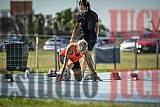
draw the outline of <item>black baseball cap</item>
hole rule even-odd
[[[80,0],[79,3],[79,5],[82,4],[86,6],[87,4],[87,0]]]

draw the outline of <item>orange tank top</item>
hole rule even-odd
[[[73,43],[70,45],[71,52],[72,51],[69,57],[72,62],[78,62],[80,58],[84,57],[83,56],[83,53],[81,52],[77,52],[77,45]],[[60,55],[65,56],[66,51],[66,47],[65,49],[61,51]]]

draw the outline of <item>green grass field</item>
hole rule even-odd
[[[40,50],[39,53],[39,67],[40,71],[45,72],[46,70],[47,72],[49,68],[55,67],[55,62],[54,64],[55,60],[54,53],[55,52],[49,51]],[[149,53],[147,54],[138,54],[137,59],[138,57],[138,64],[137,62],[138,66],[137,64],[138,69],[155,69],[156,67],[156,54],[154,53]],[[117,70],[134,70],[135,66],[135,57],[134,53],[130,52],[121,52],[121,57],[120,61],[122,61],[118,64],[117,65]],[[105,72],[110,71],[114,69],[114,64],[97,64],[96,68],[97,72]],[[29,63],[28,63],[31,68],[35,68],[35,60],[33,60],[35,56],[35,52],[30,52],[29,59]],[[159,64],[159,69],[160,67],[160,62]],[[160,56],[159,59],[160,61]]]
[[[92,107],[133,107],[137,106],[138,107],[160,107],[160,105],[148,104],[137,104],[121,103],[117,104],[119,103],[101,102],[96,102],[92,101],[92,102],[73,101],[69,101],[54,99],[50,100],[42,99],[14,98],[7,97],[9,98],[0,98],[0,107],[43,107]],[[54,52],[52,51],[47,51],[41,50],[38,52],[38,56],[39,62],[38,61],[39,68],[39,72],[47,72],[49,68],[55,67],[55,61]],[[156,54],[152,53],[148,54],[138,54],[138,69],[155,69],[156,67]],[[119,64],[117,64],[117,69],[120,70],[133,70],[135,65],[134,64],[134,60],[135,58],[134,53],[128,52],[121,52],[121,63]],[[36,68],[36,63],[35,59],[36,55],[35,56],[35,51],[31,51],[29,52],[28,63],[28,68],[29,66],[34,73]],[[110,71],[114,69],[114,65],[112,64],[97,64],[97,72],[106,72]],[[5,52],[0,52],[0,68],[4,68],[6,65],[6,57]],[[0,73],[4,72],[1,70],[0,70],[1,71]],[[159,63],[159,67],[160,69],[160,65]],[[159,59],[160,61],[160,56]],[[13,72],[16,73],[18,72]]]
[[[147,53],[143,54],[138,54],[137,57],[137,65],[138,69],[142,70],[155,69],[156,69],[156,54],[154,53]],[[121,52],[120,63],[116,65],[118,71],[119,70],[134,70],[135,68],[135,54],[131,52]],[[97,67],[97,71],[101,72],[102,71],[109,71],[114,69],[114,65],[112,64],[98,64]],[[159,55],[159,62],[160,60],[160,53]],[[160,61],[159,63],[159,69],[160,67]]]
[[[39,72],[47,72],[49,69],[54,68],[55,68],[55,53],[53,51],[49,51],[39,50],[38,53],[38,66]],[[120,63],[116,65],[118,71],[119,70],[134,70],[135,68],[135,56],[133,52],[121,52],[120,55],[121,55],[120,59]],[[156,54],[154,53],[148,53],[144,54],[138,54],[137,59],[138,57],[138,66],[137,64],[138,69],[156,69]],[[35,51],[31,51],[29,52],[28,61],[28,67],[32,68],[31,69],[31,71],[35,72],[36,70],[36,63],[35,58],[36,60],[36,55]],[[106,72],[114,70],[114,64],[97,64],[96,68],[97,72]],[[5,68],[6,63],[5,52],[0,52],[0,60],[1,58],[0,64],[0,68]],[[160,61],[159,63],[159,69],[160,67]],[[160,55],[159,57],[159,62],[160,60]]]
[[[82,101],[69,101],[53,99],[48,100],[44,99],[37,99],[21,98],[0,98],[0,107],[23,107],[21,106],[26,107],[136,107],[134,106],[143,107],[159,107],[160,105],[152,104],[135,104],[123,103],[119,103],[103,102],[97,102],[91,101],[93,102],[89,101],[91,102],[84,101],[86,102]]]

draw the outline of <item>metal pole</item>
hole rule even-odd
[[[159,61],[158,62],[159,57],[158,53],[159,55],[159,38],[156,42],[156,69],[158,69]]]
[[[57,45],[56,36],[54,36],[55,40],[55,70],[57,73]]]
[[[116,45],[114,45],[113,52],[114,64],[114,70],[118,69],[117,68],[116,63]]]
[[[137,70],[137,44],[136,46],[137,42],[137,38],[135,41],[135,70]]]
[[[78,1],[78,0],[76,0],[76,9],[78,9],[78,4],[79,6]]]
[[[36,36],[36,73],[38,73],[39,66],[38,59],[38,34],[34,35]]]

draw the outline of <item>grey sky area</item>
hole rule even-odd
[[[102,22],[106,27],[110,28],[111,23],[110,19],[110,15],[109,10],[116,9],[120,10],[121,9],[131,9],[135,10],[135,15],[134,20],[136,20],[137,14],[143,9],[160,9],[160,0],[89,0],[89,1],[91,5],[91,9],[98,13],[99,17],[102,21]],[[35,13],[52,14],[54,16],[57,11],[60,11],[67,8],[71,8],[74,9],[77,5],[77,0],[33,0],[33,8]],[[10,0],[0,0],[0,9],[10,9]]]

